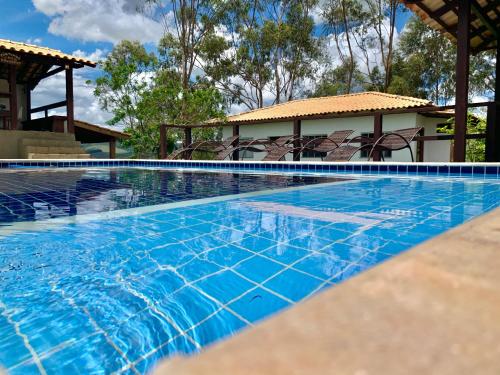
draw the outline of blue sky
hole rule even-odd
[[[66,53],[75,54],[89,58],[94,61],[103,59],[116,43],[123,39],[138,40],[153,48],[164,28],[158,22],[139,13],[136,7],[142,0],[0,0],[0,7],[2,14],[0,25],[0,38],[30,43],[60,50]],[[80,119],[100,124],[104,123],[111,117],[101,110],[92,93],[93,88],[85,84],[88,79],[92,79],[98,74],[98,70],[86,68],[75,73],[75,113]],[[59,101],[63,96],[63,77],[55,76],[42,82],[34,93],[33,102],[34,106]],[[400,31],[412,13],[405,12],[399,15],[397,25]]]

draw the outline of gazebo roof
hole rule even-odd
[[[474,52],[478,52],[490,49],[496,48],[500,26],[500,1],[496,0],[470,0],[471,4],[472,14],[470,29],[470,39],[471,47]],[[457,26],[458,22],[457,7],[457,0],[401,0],[405,5],[415,13],[428,25],[434,29],[439,31],[455,43],[457,39]]]
[[[84,58],[67,54],[57,50],[19,42],[9,41],[11,40],[0,39],[0,79],[7,79],[8,75],[8,65],[17,65],[16,79],[18,83],[30,83],[33,89],[37,85],[40,80],[47,77],[47,72],[55,65],[62,67],[66,65],[70,64],[75,68],[80,68],[84,66],[95,67],[96,63]]]

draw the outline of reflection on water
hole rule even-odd
[[[340,180],[335,178],[307,176],[256,175],[232,173],[185,172],[181,173],[169,170],[125,169],[98,169],[19,171],[10,171],[0,172],[0,224],[21,221],[33,221],[56,217],[101,212],[212,197],[288,187],[330,182]]]

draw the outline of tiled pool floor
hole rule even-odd
[[[43,221],[36,224],[39,230],[25,231],[7,235],[0,241],[0,364],[13,373],[101,373],[120,372],[145,373],[160,359],[178,353],[195,353],[203,347],[238,331],[325,288],[336,284],[446,230],[500,205],[500,180],[457,180],[445,178],[364,178],[355,182],[319,185],[252,197],[229,199],[225,201],[199,204],[116,218],[64,224],[46,229]]]
[[[335,181],[337,178],[325,176],[295,176],[279,174],[266,174],[195,172],[186,171],[182,173],[166,169],[122,168],[95,168],[93,169],[76,169],[0,170],[0,224],[5,223],[40,220],[51,218],[103,212],[129,208],[140,207],[213,197],[217,197],[273,189],[302,186]]]

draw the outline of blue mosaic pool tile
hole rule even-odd
[[[284,244],[279,244],[272,247],[262,252],[262,256],[263,255],[279,262],[286,264],[290,264],[304,257],[310,253],[309,251],[304,249],[298,248]]]
[[[177,267],[177,272],[188,280],[197,280],[204,277],[219,271],[223,268],[211,262],[207,262],[206,260],[198,258],[194,258],[188,262],[184,265],[178,268]]]
[[[254,287],[255,285],[242,278],[230,270],[228,270],[215,274],[196,283],[196,287],[200,289],[223,304],[226,304],[237,297]]]
[[[189,330],[193,326],[223,308],[221,304],[211,299],[193,287],[188,286],[183,288],[174,294],[157,303],[157,309],[165,316],[169,317],[170,321],[175,323],[175,327],[177,330],[184,331]]]
[[[251,279],[258,283],[260,283],[267,279],[279,271],[284,268],[284,266],[273,261],[262,257],[257,255],[239,264],[234,270],[246,277]]]
[[[273,313],[281,310],[289,306],[289,303],[285,300],[261,288],[258,288],[243,296],[229,305],[227,306],[245,319],[253,323],[259,321]]]
[[[295,302],[297,302],[310,294],[312,290],[315,290],[323,281],[292,269],[287,269],[266,282],[263,286],[264,286],[289,299]]]
[[[327,280],[343,271],[349,264],[348,262],[342,261],[336,258],[326,254],[312,254],[293,265],[294,268],[302,271],[322,279]]]
[[[221,310],[198,326],[188,331],[187,334],[195,341],[204,347],[226,338],[238,332],[242,329],[247,326],[245,322],[226,310]]]
[[[179,334],[179,331],[168,322],[160,311],[155,311],[150,308],[135,315],[117,327],[108,332],[111,339],[117,346],[129,361],[133,362],[139,360],[143,354],[153,350],[165,342],[169,341]]]
[[[236,246],[230,245],[226,245],[209,251],[206,255],[206,259],[222,267],[231,267],[238,263],[243,261],[253,256],[253,253]],[[252,250],[251,248],[248,249]]]
[[[51,354],[42,360],[43,367],[49,369],[55,369],[55,373],[61,374],[84,373],[107,373],[119,370],[127,364],[127,360],[120,355],[111,344],[107,340],[104,334],[97,334],[76,342],[69,347]]]

